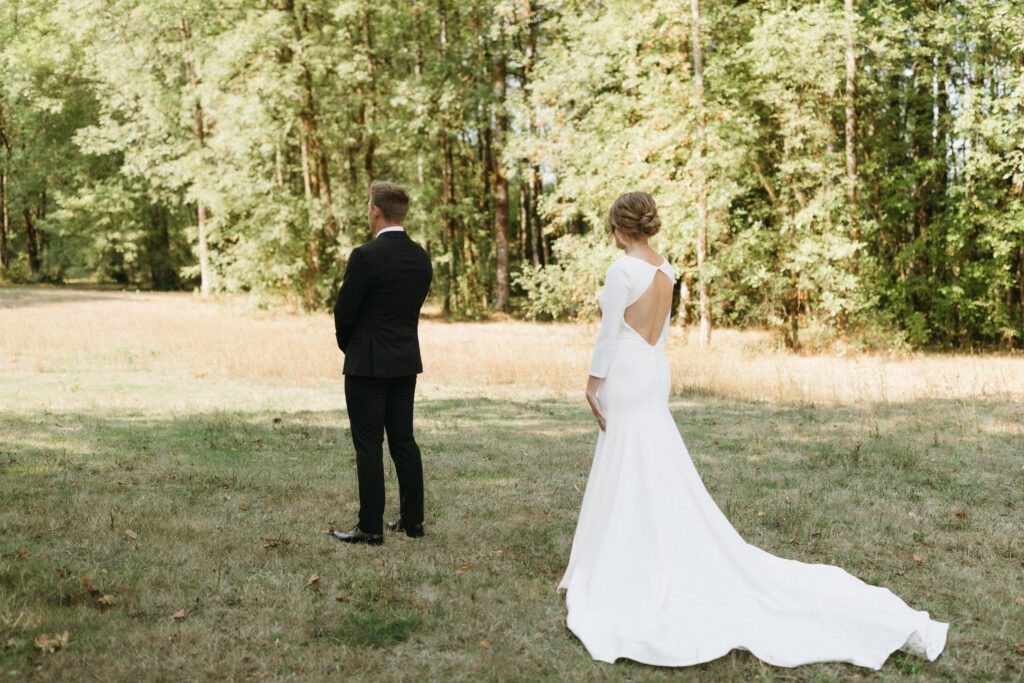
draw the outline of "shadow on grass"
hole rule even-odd
[[[494,672],[519,671],[524,679],[589,680],[619,674],[652,681],[673,672],[626,662],[613,669],[594,663],[565,628],[563,600],[553,591],[565,565],[597,434],[586,407],[571,401],[420,400],[416,424],[426,475],[428,536],[415,540],[389,535],[382,549],[344,547],[323,534],[324,527],[353,523],[358,507],[354,456],[343,411],[229,412],[178,414],[45,413],[0,415],[0,472],[5,490],[0,520],[0,654],[0,669],[26,667],[35,634],[73,630],[72,647],[37,661],[41,675],[70,677],[77,669],[116,681],[141,674],[169,677],[186,672],[176,653],[202,661],[197,677],[237,677],[282,671],[322,678],[339,656],[367,678],[398,668],[409,678],[495,678]],[[867,581],[890,587],[910,604],[952,624],[949,651],[935,664],[894,655],[888,674],[921,672],[928,677],[1006,677],[1020,662],[1002,655],[1024,639],[1014,611],[1024,557],[1015,540],[1022,516],[1024,417],[1017,405],[940,401],[842,408],[773,406],[677,396],[672,411],[705,483],[726,516],[748,541],[786,558],[838,564]],[[784,677],[746,653],[738,652],[677,674],[717,680]],[[861,673],[844,664],[800,667],[807,678],[847,678]],[[389,512],[396,512],[397,491],[389,463]],[[135,665],[117,657],[123,647],[142,654]]]
[[[421,624],[422,615],[417,612],[405,610],[398,610],[389,607],[381,609],[377,608],[359,612],[351,612],[343,615],[335,627],[315,627],[312,632],[313,637],[326,639],[330,641],[355,647],[365,647],[382,648],[408,640],[416,628]]]

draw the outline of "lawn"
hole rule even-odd
[[[957,356],[792,356],[773,349],[762,333],[725,333],[717,350],[703,354],[681,338],[673,339],[674,415],[707,487],[745,539],[785,558],[837,564],[951,624],[946,652],[934,663],[896,653],[879,673],[839,663],[776,669],[739,650],[706,665],[679,669],[594,662],[564,624],[564,600],[554,591],[566,561],[597,432],[581,393],[592,326],[425,321],[423,331],[426,366],[417,397],[417,427],[426,477],[427,537],[390,536],[380,548],[342,546],[324,531],[353,524],[358,506],[354,458],[344,411],[340,364],[329,316],[260,311],[239,300],[205,303],[188,296],[32,289],[0,289],[0,674],[31,680],[708,680],[1018,680],[1024,677],[1024,508],[1024,358]],[[393,470],[388,469],[389,515],[397,511]]]

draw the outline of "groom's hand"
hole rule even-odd
[[[586,397],[594,415],[597,419],[599,427],[603,432],[606,428],[606,420],[598,396],[598,391],[603,378],[589,376],[586,391]]]

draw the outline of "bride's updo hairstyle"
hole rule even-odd
[[[609,212],[607,220],[609,232],[614,228],[625,235],[651,237],[659,231],[661,223],[653,197],[646,192],[630,192],[621,195],[615,200]]]

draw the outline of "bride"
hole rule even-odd
[[[557,590],[565,592],[568,625],[595,660],[612,662],[621,657],[653,665],[686,666],[717,659],[733,649],[747,650],[766,663],[787,668],[812,662],[837,661],[878,669],[897,648],[934,661],[944,648],[948,624],[930,619],[928,612],[914,610],[888,589],[867,584],[839,567],[780,558],[744,541],[707,493],[669,411],[670,373],[665,351],[674,279],[673,269],[647,243],[661,226],[653,198],[644,192],[630,192],[615,200],[608,216],[609,228],[624,254],[609,266],[600,300],[602,319],[592,358],[586,394],[600,429],[567,568]]]

